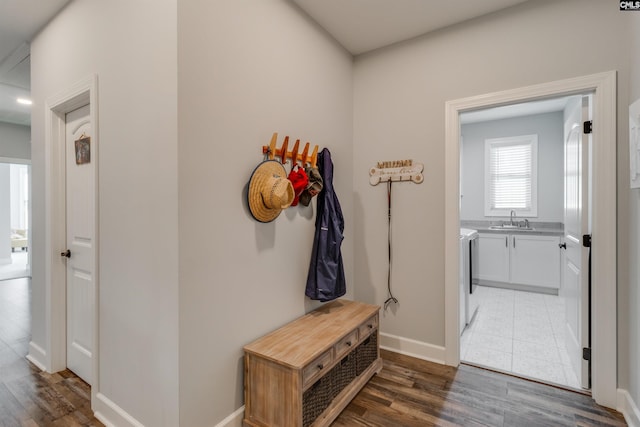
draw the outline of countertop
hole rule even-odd
[[[562,223],[552,222],[530,222],[530,226],[534,230],[510,229],[490,229],[489,227],[497,225],[501,225],[503,221],[473,221],[463,220],[460,224],[461,227],[476,230],[481,233],[502,234],[517,234],[555,236],[564,236],[564,227]]]

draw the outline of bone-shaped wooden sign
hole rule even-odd
[[[424,169],[424,165],[420,163],[409,161],[398,161],[396,162],[384,162],[378,163],[378,167],[372,167],[369,172],[371,185],[376,185],[381,182],[394,181],[411,181],[418,184],[422,183],[424,179],[422,172]],[[390,165],[392,167],[386,167]]]

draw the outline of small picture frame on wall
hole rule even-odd
[[[76,164],[78,165],[90,163],[90,137],[82,135],[79,139],[75,141],[75,152]]]

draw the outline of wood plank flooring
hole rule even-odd
[[[589,396],[465,365],[457,369],[383,351],[384,369],[371,380],[333,423],[334,427],[354,427],[499,426],[529,427],[546,426],[626,426],[621,414],[596,405]],[[0,427],[77,426],[104,426],[93,416],[90,406],[90,387],[69,370],[50,375],[41,371],[25,359],[30,338],[29,313],[29,279],[0,281]]]
[[[382,351],[384,365],[382,371],[371,380],[333,423],[333,427],[360,426],[372,427],[465,426],[521,426],[526,427],[547,426],[551,427],[568,426],[627,426],[620,413],[598,406],[589,396],[462,364],[458,369],[412,358],[388,351]]]
[[[90,405],[90,387],[70,371],[66,370],[55,374],[49,374],[41,371],[26,359],[30,337],[30,321],[29,308],[30,302],[29,279],[0,280],[0,427],[75,426],[103,426],[93,415]]]

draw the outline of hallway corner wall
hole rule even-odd
[[[356,232],[355,261],[356,299],[381,305],[387,297],[387,277],[386,190],[370,186],[365,171],[379,160],[410,158],[425,163],[424,184],[404,184],[394,186],[394,294],[401,303],[381,314],[381,332],[401,336],[427,344],[445,346],[445,210],[445,103],[449,101],[614,70],[618,77],[618,112],[628,104],[629,51],[616,46],[626,46],[627,19],[616,3],[588,0],[542,1],[525,3],[356,57],[354,64],[354,152],[363,154],[354,157],[354,194],[356,214],[360,219]],[[619,146],[626,146],[626,120],[618,118]],[[619,257],[618,276],[629,268],[629,261],[624,253]],[[572,21],[578,9],[582,20],[581,24],[567,31],[567,23]],[[628,225],[626,215],[619,215],[619,237]],[[628,162],[628,153],[618,149],[618,164]],[[618,210],[626,206],[626,193],[618,196]],[[589,44],[592,54],[586,58],[581,48]]]
[[[345,236],[342,246],[348,298],[354,294],[353,259],[354,231],[358,219],[353,210],[352,193],[353,150],[352,145],[352,57],[291,2],[283,0],[270,1],[223,0],[212,2],[180,1],[178,5],[179,122],[180,314],[180,426],[187,427],[214,425],[230,415],[240,419],[243,402],[243,346],[320,305],[304,296],[315,229],[316,200],[308,208],[300,205],[286,209],[271,223],[261,223],[252,218],[247,207],[247,185],[253,169],[264,159],[261,146],[268,145],[274,132],[278,133],[277,148],[281,147],[285,136],[289,135],[289,152],[298,137],[303,148],[306,142],[330,150],[334,166],[334,185],[345,219]]]
[[[52,263],[62,262],[48,240],[47,219],[50,194],[46,194],[48,175],[45,118],[47,101],[87,77],[97,75],[97,100],[98,118],[96,140],[99,152],[98,177],[98,210],[99,222],[98,249],[100,264],[97,278],[99,298],[99,379],[96,404],[101,413],[119,414],[118,420],[106,420],[120,426],[125,418],[130,425],[178,426],[178,311],[177,78],[177,1],[137,2],[115,0],[110,2],[72,1],[36,36],[31,45],[32,88],[33,192],[32,347],[50,351],[47,321],[48,273],[45,260],[48,256]],[[51,228],[59,229],[62,224],[51,224]]]

